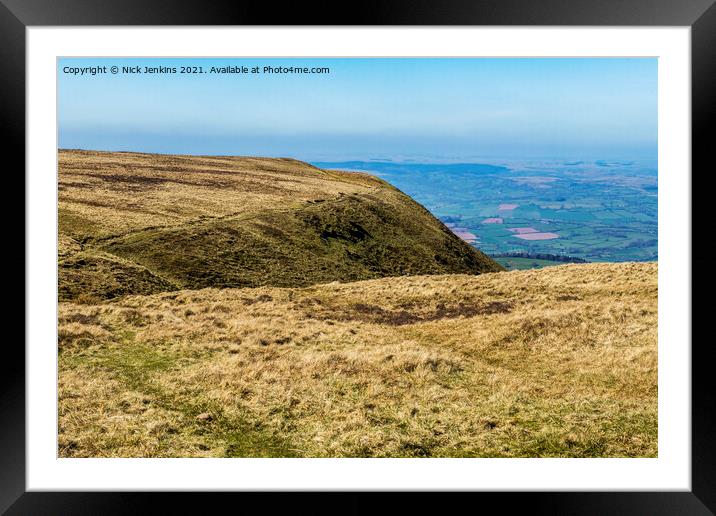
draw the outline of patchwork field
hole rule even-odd
[[[540,240],[549,240],[559,238],[559,234],[548,232],[535,232],[520,233],[513,235],[515,238],[519,238],[525,240],[531,241]]]
[[[59,454],[63,457],[291,456],[320,457],[651,457],[657,456],[657,264],[569,264],[540,270],[472,275],[417,276],[320,285],[303,288],[203,289],[122,298],[97,304],[59,303]]]

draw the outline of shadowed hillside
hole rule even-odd
[[[293,287],[338,281],[345,282],[390,276],[457,273],[475,274],[502,270],[501,266],[454,235],[425,209],[382,180],[366,174],[326,171],[292,159],[176,156],[60,150],[59,159],[59,299],[101,300],[129,294],[148,294],[185,288],[274,286]]]

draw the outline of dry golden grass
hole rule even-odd
[[[428,456],[433,457],[652,457],[657,455],[657,264],[576,264],[510,273],[402,277],[300,288],[208,289],[128,297],[97,304],[59,304],[59,455],[64,457],[237,456],[378,457]]]
[[[60,150],[58,161],[59,174],[60,254],[66,246],[74,246],[70,238],[81,239],[114,236],[146,228],[173,226],[208,217],[240,216],[271,208],[285,208],[310,201],[321,200],[344,194],[366,193],[385,183],[369,175],[321,170],[298,160],[223,156],[193,156],[66,150]]]

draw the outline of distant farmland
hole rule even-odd
[[[348,169],[353,168],[370,171],[409,194],[443,221],[452,223],[475,235],[480,249],[490,255],[516,252],[575,256],[591,261],[650,261],[658,259],[658,187],[656,163],[561,161],[507,162],[499,166],[476,163],[407,163],[383,162],[316,163],[320,167]],[[510,229],[531,227],[541,236],[525,237],[513,235]]]

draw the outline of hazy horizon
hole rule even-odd
[[[466,162],[489,159],[608,159],[655,160],[657,152],[657,60],[653,58],[293,58],[232,59],[68,58],[58,59],[58,147],[175,154],[279,156],[311,161],[386,160],[445,160]],[[67,67],[138,66],[160,67],[201,66],[284,66],[329,67],[330,74],[178,74],[174,73],[74,75],[65,72]]]

